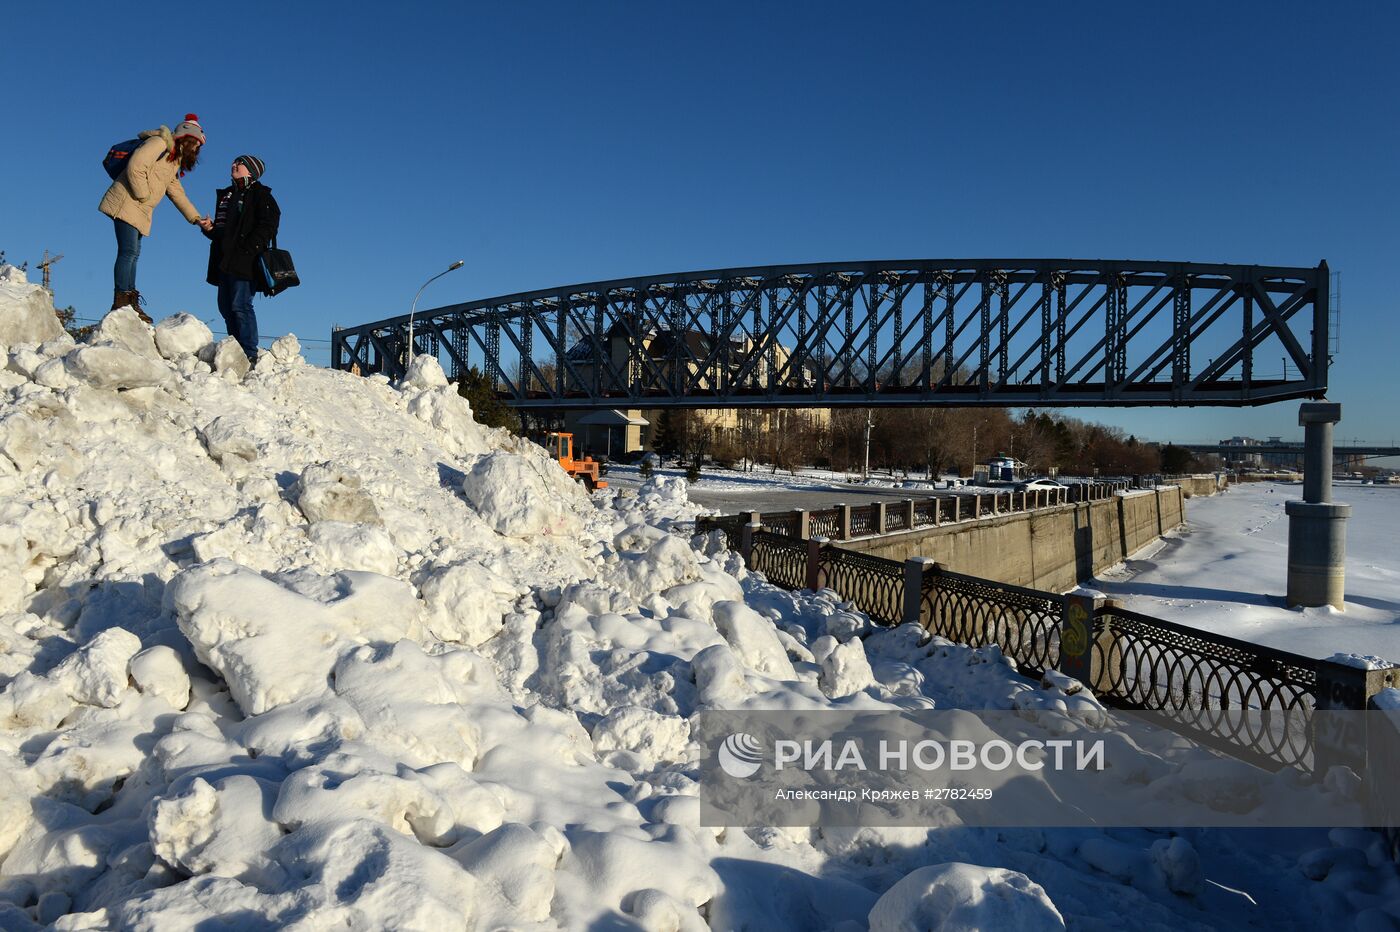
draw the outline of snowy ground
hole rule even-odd
[[[1191,498],[1187,503],[1187,527],[1103,575],[1092,585],[1139,612],[1324,659],[1336,652],[1376,655],[1400,662],[1400,533],[1400,487],[1337,482],[1333,499],[1353,506],[1347,529],[1346,608],[1289,609],[1286,604],[1288,520],[1284,502],[1303,497],[1301,484],[1244,483],[1216,496]]]
[[[697,761],[709,751],[690,740],[690,717],[705,709],[1095,708],[1092,696],[1019,678],[994,650],[923,641],[917,628],[877,629],[829,593],[791,594],[769,587],[715,540],[691,542],[669,529],[697,511],[674,481],[587,498],[537,447],[479,427],[434,362],[419,361],[401,386],[306,366],[294,338],[282,338],[251,372],[237,347],[183,314],[146,327],[129,311],[113,312],[86,346],[55,333],[47,300],[16,271],[0,267],[0,832],[0,928],[115,929],[758,929],[1394,927],[1400,918],[1400,880],[1371,832],[983,830],[967,827],[954,806],[939,829],[703,829],[698,823]],[[1141,749],[1143,767],[1106,777],[1105,792],[1155,786],[1192,808],[1175,778],[1188,764],[1169,746]]]

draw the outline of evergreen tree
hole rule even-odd
[[[457,384],[457,393],[469,401],[475,419],[484,426],[504,428],[517,435],[521,433],[521,421],[517,412],[498,397],[486,376],[473,366],[463,373]]]
[[[81,325],[76,322],[76,309],[70,305],[64,308],[54,310],[65,331],[76,340],[81,341],[85,340],[94,329],[94,325]]]

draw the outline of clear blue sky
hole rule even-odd
[[[1345,406],[1338,437],[1400,442],[1396,258],[1400,248],[1400,5],[1389,3],[862,3],[569,3],[364,5],[322,2],[165,5],[128,18],[117,5],[55,1],[9,12],[0,58],[6,129],[0,152],[0,246],[12,261],[37,260],[45,248],[66,256],[55,268],[57,302],[94,317],[110,305],[113,230],[95,207],[107,184],[98,162],[111,142],[197,111],[210,141],[186,188],[205,212],[236,154],[258,154],[284,211],[281,244],[293,251],[305,285],[257,306],[263,335],[297,332],[314,363],[327,361],[329,328],[404,313],[421,281],[459,257],[467,263],[424,294],[424,307],[539,287],[625,276],[755,264],[875,258],[1054,257],[1159,259],[1311,266],[1324,258],[1342,274],[1343,326],[1331,397]],[[217,322],[204,239],[165,203],[143,248],[138,284],[156,315],[185,309]],[[1210,440],[1237,434],[1298,436],[1295,402],[1261,409],[1077,412],[1155,439]]]

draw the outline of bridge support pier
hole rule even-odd
[[[1286,507],[1289,523],[1287,598],[1289,606],[1312,607],[1330,605],[1340,609],[1344,602],[1345,526],[1351,506],[1332,502],[1333,425],[1341,420],[1340,403],[1302,403],[1298,420],[1305,429],[1304,450],[1304,496],[1302,501],[1287,501]]]

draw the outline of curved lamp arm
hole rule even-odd
[[[413,323],[417,302],[426,287],[438,278],[450,272],[463,267],[465,261],[459,259],[453,263],[446,269],[425,281],[416,294],[411,308],[408,331],[407,359],[405,361],[405,370],[412,359],[414,354]]]

